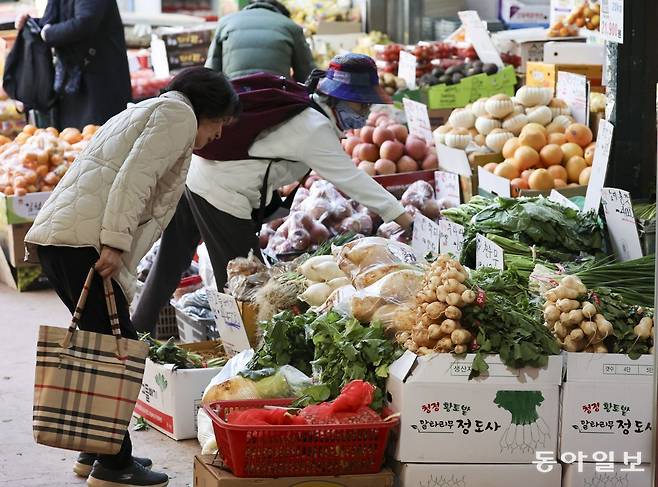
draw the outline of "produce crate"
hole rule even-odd
[[[415,171],[413,172],[374,176],[373,179],[395,196],[400,199],[403,193],[408,189],[410,185],[417,181],[426,181],[433,185],[434,183],[434,176],[435,170],[426,170],[422,171]]]
[[[185,343],[194,343],[209,340],[209,330],[214,329],[216,330],[214,320],[205,320],[189,315],[182,309],[176,306],[172,301],[172,305],[174,308],[178,329],[178,335],[181,341]],[[219,339],[218,335],[212,339]]]
[[[173,337],[178,338],[178,326],[175,309],[171,304],[168,304],[163,307],[157,320],[153,334],[152,334],[155,339],[161,339]],[[144,286],[144,282],[137,281],[135,294],[131,306],[131,312],[134,312],[134,308],[137,304]]]
[[[212,422],[218,447],[225,463],[236,477],[290,477],[324,475],[370,474],[379,472],[382,466],[389,433],[400,421],[396,418],[378,423],[327,425],[251,426],[227,424],[226,419],[230,412],[268,406],[289,406],[293,399],[265,400],[219,401],[203,407]]]

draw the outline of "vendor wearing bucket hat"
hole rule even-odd
[[[380,86],[376,65],[373,59],[365,55],[350,53],[334,57],[331,62],[327,71],[316,70],[312,73],[309,84],[311,89],[328,98],[328,104],[332,109],[339,125],[342,130],[357,129],[364,126],[371,106],[375,104],[388,104],[392,102],[390,98]]]

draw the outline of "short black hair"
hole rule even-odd
[[[291,13],[287,7],[278,0],[251,0],[250,4],[248,8],[258,8],[259,6],[264,7],[268,7],[266,6],[272,7],[281,14],[289,18],[291,17]]]
[[[222,73],[203,67],[192,67],[180,71],[162,92],[176,91],[185,95],[191,102],[197,120],[229,117],[238,118],[241,112],[241,106],[239,98],[228,78]]]

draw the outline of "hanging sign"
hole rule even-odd
[[[602,188],[602,203],[609,234],[613,249],[619,260],[624,261],[640,258],[643,254],[640,242],[630,196],[629,192],[620,189],[612,188]]]
[[[608,166],[614,126],[606,120],[600,120],[599,125],[591,175],[587,190],[585,202],[583,210],[585,212],[593,211],[598,212],[601,200],[602,189],[604,185]]]
[[[556,87],[556,98],[564,100],[571,110],[571,114],[576,122],[586,125],[589,123],[589,91],[587,78],[586,76],[563,71],[558,71]]]

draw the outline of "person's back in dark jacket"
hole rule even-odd
[[[312,55],[301,28],[272,4],[264,1],[260,1],[251,4],[242,11],[226,16],[220,20],[205,66],[217,71],[223,71],[230,79],[264,71],[291,77],[291,68],[295,80],[303,83],[314,68]]]
[[[88,124],[103,124],[111,117],[124,110],[131,99],[130,78],[122,20],[115,0],[49,0],[41,22],[42,26],[49,25],[43,35],[45,42],[55,48],[57,60],[55,85],[60,94],[55,109],[55,124],[61,129],[67,127],[81,128]]]

